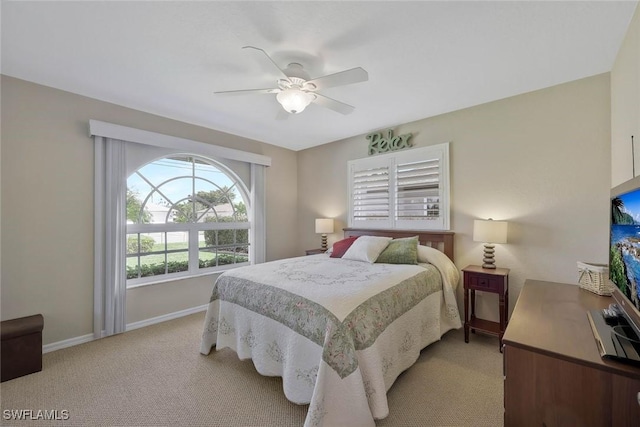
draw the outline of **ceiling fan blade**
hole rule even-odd
[[[338,86],[351,84],[366,81],[368,80],[368,73],[362,67],[358,67],[321,77],[306,82],[315,85],[317,90]]]
[[[279,93],[281,90],[278,88],[272,88],[268,89],[251,89],[241,90],[219,91],[215,91],[214,94],[246,94],[257,93],[270,94]]]
[[[278,65],[263,49],[252,46],[245,46],[241,49],[252,49],[260,51],[264,54],[279,71],[286,80],[289,80],[289,76],[287,76],[284,72]]]
[[[313,102],[319,105],[337,112],[346,115],[350,114],[354,111],[355,107],[341,102],[325,96],[318,93],[313,93],[317,96]]]

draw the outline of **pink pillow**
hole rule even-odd
[[[334,243],[332,252],[330,257],[335,258],[341,258],[351,246],[353,243],[359,236],[355,236],[353,237],[349,237]]]

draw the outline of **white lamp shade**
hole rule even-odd
[[[315,98],[314,94],[307,93],[295,88],[290,88],[282,91],[277,94],[276,99],[286,111],[292,114],[297,114],[303,111]]]
[[[316,219],[315,222],[315,232],[318,234],[322,234],[333,233],[334,229],[334,221],[335,220],[331,219],[321,218],[323,219]]]
[[[507,243],[507,235],[508,223],[505,221],[495,221],[490,219],[488,220],[474,220],[473,240],[477,242],[492,243]]]

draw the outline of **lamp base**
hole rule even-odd
[[[484,247],[484,251],[482,268],[487,269],[496,269],[494,256],[495,252],[495,246],[491,244],[485,244]]]
[[[321,244],[321,248],[324,252],[325,251],[328,249],[327,246],[327,236],[326,234],[322,234],[321,239],[322,237]]]

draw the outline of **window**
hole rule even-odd
[[[127,288],[154,282],[167,281],[220,270],[246,263],[260,263],[265,261],[265,186],[266,168],[271,165],[271,158],[259,154],[90,119],[89,130],[95,142],[94,157],[94,337],[98,338],[126,331],[126,304]],[[198,195],[199,191],[209,193],[218,191],[228,203]],[[151,167],[155,162],[162,173],[155,175]],[[127,261],[130,268],[132,278],[127,280]],[[153,211],[156,203],[163,211]]]
[[[126,210],[127,217],[126,234],[126,270],[127,286],[133,286],[163,279],[170,279],[219,270],[249,263],[249,248],[248,193],[241,181],[230,171],[222,165],[200,156],[174,155],[150,162],[132,173],[127,179]]]
[[[449,194],[448,143],[433,146],[375,156],[348,162],[349,192],[349,226],[356,227],[439,230],[449,229]]]

